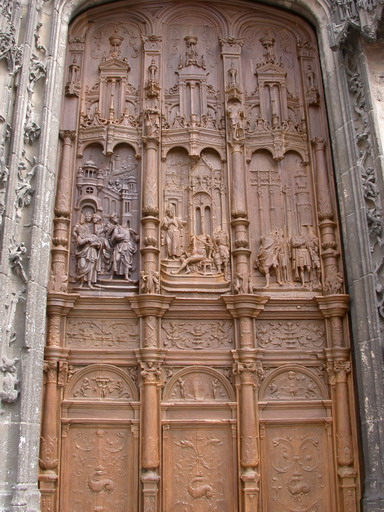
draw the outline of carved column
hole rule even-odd
[[[143,216],[142,220],[143,232],[143,239],[144,247],[140,250],[143,257],[142,262],[142,278],[145,276],[147,280],[152,278],[159,279],[158,268],[158,257],[160,251],[158,247],[159,233],[159,228],[158,183],[159,176],[158,155],[158,147],[159,143],[158,139],[146,137],[145,139],[145,163],[143,179]],[[142,288],[147,293],[155,293],[148,286],[144,286],[142,282]]]
[[[63,320],[68,313],[73,307],[78,296],[79,295],[73,294],[50,293],[48,299],[47,307],[48,313],[48,326],[47,347],[58,347],[62,345],[63,339],[62,339],[64,331],[63,326]]]
[[[143,257],[142,266],[142,292],[147,293],[158,293],[157,286],[147,286],[154,279],[159,283],[158,264],[159,251],[158,245],[159,235],[159,175],[159,146],[161,127],[160,100],[160,89],[159,75],[161,51],[161,37],[153,35],[149,36],[143,36],[144,60],[144,75],[143,79],[145,86],[143,90],[144,119],[143,126],[143,141],[145,146],[143,176],[143,216],[142,220],[143,230],[143,242],[144,246],[141,251]]]
[[[55,210],[52,258],[52,278],[50,282],[51,291],[66,291],[68,283],[68,271],[69,231],[72,191],[72,168],[71,163],[72,157],[73,143],[75,139],[76,131],[65,130],[59,133],[62,141],[62,154],[60,175],[58,183]]]
[[[261,362],[258,358],[258,352],[255,347],[254,318],[260,314],[269,298],[267,297],[239,295],[235,296],[224,296],[223,299],[228,309],[238,324],[238,349],[233,351],[234,363],[234,373],[237,379],[239,398],[240,462],[241,466],[242,496],[243,512],[256,512],[258,508],[259,482],[260,478],[258,410],[256,406],[258,389],[262,372]]]
[[[158,498],[160,454],[160,390],[162,383],[162,370],[161,366],[164,356],[164,352],[160,347],[160,319],[168,309],[173,298],[164,296],[156,295],[147,296],[143,295],[131,299],[131,307],[141,319],[141,349],[137,351],[136,356],[141,367],[142,386],[141,391],[141,475],[143,498],[143,512],[157,512],[159,508]]]
[[[325,140],[322,138],[314,138],[312,142],[315,158],[315,162],[317,185],[317,196],[319,223],[322,250],[321,254],[324,272],[325,285],[335,280],[338,272],[338,256],[336,234],[336,224],[333,220],[334,214],[331,202],[330,190],[327,171],[327,165],[325,147]]]
[[[350,348],[345,346],[343,319],[348,311],[348,295],[330,295],[328,297],[317,297],[320,309],[329,323],[330,329],[330,348],[326,348],[327,368],[334,406],[336,448],[340,493],[340,498],[343,512],[355,510],[357,506],[356,495],[356,479],[357,475],[354,465],[355,461],[351,422],[350,396],[348,382],[348,375],[351,371],[350,354]]]
[[[53,512],[57,510],[56,505],[56,497],[58,477],[59,437],[59,417],[58,413],[60,400],[60,387],[64,386],[66,378],[68,367],[66,360],[67,351],[57,348],[49,349],[48,347],[46,353],[47,359],[44,364],[44,371],[46,375],[44,403],[43,409],[45,413],[42,420],[42,429],[40,451],[40,464],[41,472],[39,477],[42,500],[42,512]]]

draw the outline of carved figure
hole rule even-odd
[[[101,223],[102,219],[98,214],[93,215],[93,220],[95,233],[98,237],[100,242],[100,249],[96,267],[98,273],[110,272],[112,265],[112,249],[110,243],[110,241],[106,238],[106,234],[110,231],[112,225],[108,222],[104,227]]]
[[[239,140],[244,138],[245,134],[245,119],[243,111],[239,111],[235,108],[228,108],[227,115],[229,120],[230,126],[230,131],[233,140]]]
[[[157,109],[147,109],[145,113],[145,121],[144,119],[145,133],[146,135],[152,137],[156,137],[159,135],[160,123],[160,115]]]
[[[214,254],[213,259],[218,272],[223,272],[226,279],[228,280],[229,269],[230,253],[227,233],[220,227],[215,229],[213,241],[214,243]]]
[[[292,262],[293,270],[295,274],[293,279],[301,281],[302,286],[305,286],[305,274],[306,270],[310,275],[312,268],[312,262],[310,253],[307,246],[307,241],[305,237],[301,234],[297,234],[292,237]]]
[[[204,497],[208,499],[213,498],[215,494],[215,489],[209,484],[203,482],[204,478],[203,476],[197,476],[191,480],[188,486],[188,492],[192,498],[197,499]]]
[[[136,232],[128,226],[124,227],[118,223],[119,216],[115,213],[110,216],[110,222],[112,225],[108,234],[107,234],[113,251],[112,258],[112,275],[123,276],[128,282],[130,279],[130,275],[133,270],[133,256],[137,250],[137,242],[138,238]]]
[[[166,217],[162,220],[161,228],[164,234],[163,241],[163,245],[165,245],[167,253],[166,256],[169,259],[177,259],[181,257],[182,251],[183,227],[186,223],[186,222],[175,216],[174,210],[170,205],[166,211]]]
[[[18,388],[19,382],[16,375],[17,370],[16,368],[17,358],[11,359],[4,355],[2,358],[2,363],[0,369],[5,374],[3,378],[2,390],[0,390],[0,398],[2,402],[7,403],[13,403],[17,400],[19,392]]]
[[[252,294],[253,292],[253,288],[251,275],[249,275],[246,273],[241,273],[237,272],[236,277],[234,281],[234,293],[237,294]]]
[[[277,253],[278,265],[277,270],[279,273],[279,277],[278,281],[286,283],[290,283],[289,270],[289,264],[291,256],[291,251],[290,244],[283,233],[279,234],[278,247],[278,255]]]
[[[98,493],[105,491],[110,492],[116,487],[114,481],[106,477],[106,471],[100,466],[96,468],[96,469],[93,475],[89,477],[88,484],[89,489],[93,492]]]
[[[77,264],[77,277],[80,282],[81,288],[86,283],[91,289],[97,281],[97,268],[99,256],[99,251],[101,246],[101,242],[98,236],[91,231],[91,226],[93,230],[93,213],[87,212],[81,215],[79,223],[75,226],[73,231],[76,247],[75,252]]]
[[[280,280],[280,274],[278,270],[279,264],[278,258],[279,246],[279,234],[276,229],[274,232],[261,238],[261,242],[259,250],[256,261],[256,266],[266,277],[266,284],[265,288],[269,287],[270,281],[270,273],[271,269],[275,271],[278,283],[282,284]]]
[[[182,263],[179,269],[175,273],[177,274],[181,272],[181,270],[186,269],[186,273],[190,273],[192,270],[191,265],[195,271],[195,265],[200,264],[205,260],[212,261],[212,250],[213,246],[212,241],[210,236],[202,234],[203,235],[192,235],[191,247],[187,254],[180,257]]]
[[[229,85],[232,86],[236,86],[237,84],[237,70],[234,66],[233,62],[231,62],[231,65],[229,69],[228,68]]]
[[[320,284],[321,266],[319,254],[319,241],[317,236],[313,232],[312,228],[309,226],[309,233],[307,237],[307,247],[311,258],[312,270],[310,278],[311,284],[313,286],[319,286]],[[316,275],[312,275],[314,270],[315,274]]]
[[[13,239],[11,246],[9,248],[9,263],[13,272],[20,277],[23,283],[27,283],[28,278],[25,271],[23,266],[23,262],[22,257],[26,254],[27,250],[23,242],[17,245]]]
[[[141,289],[142,293],[155,294],[160,293],[160,287],[159,272],[151,270],[146,271],[141,271]]]

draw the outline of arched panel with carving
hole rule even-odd
[[[328,399],[328,392],[323,382],[312,372],[304,367],[298,366],[290,366],[286,365],[275,370],[265,379],[260,388],[260,400],[264,401],[275,401],[326,400]]]
[[[111,365],[100,364],[89,366],[81,370],[73,376],[68,385],[65,392],[65,400],[100,401],[106,400],[123,401],[138,401],[138,392],[131,378],[121,369]]]
[[[182,401],[191,402],[210,402],[214,401],[223,402],[231,402],[235,401],[234,391],[230,384],[221,373],[209,368],[199,367],[193,367],[177,372],[170,380],[164,389],[163,398],[164,402]]]

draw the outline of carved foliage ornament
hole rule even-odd
[[[67,325],[67,337],[66,342],[67,346],[94,348],[99,347],[116,347],[129,345],[130,347],[134,347],[138,346],[139,341],[138,320],[134,319],[128,320],[90,320],[70,318]]]
[[[258,321],[256,334],[258,346],[271,350],[286,349],[298,349],[303,348],[314,349],[318,349],[325,346],[325,333],[323,321],[312,321],[311,322],[303,321],[292,322],[292,321],[269,322],[265,321]]]
[[[166,320],[162,322],[162,337],[164,347],[185,350],[189,349],[196,350],[226,348],[231,348],[234,344],[234,337],[232,323],[228,321],[220,321],[222,322],[212,321],[186,322]]]

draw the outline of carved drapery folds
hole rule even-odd
[[[287,20],[264,6],[243,10],[240,18],[228,9],[227,16],[233,18],[231,29],[221,11],[202,5],[183,13],[182,6],[151,8],[144,3],[138,7],[97,8],[75,20],[70,28],[61,130],[61,161],[55,209],[51,286],[48,306],[47,371],[45,409],[58,412],[44,421],[41,454],[41,475],[45,512],[63,510],[65,506],[104,510],[109,499],[114,508],[150,512],[165,510],[238,510],[244,512],[260,511],[275,477],[282,482],[290,508],[299,510],[303,498],[309,511],[317,499],[329,505],[337,487],[315,470],[306,479],[294,459],[287,479],[280,463],[273,470],[263,452],[270,441],[276,458],[288,444],[290,453],[313,452],[338,463],[340,491],[356,482],[340,475],[356,469],[356,460],[337,455],[355,434],[349,417],[354,413],[336,405],[336,400],[349,398],[349,389],[331,382],[331,400],[326,389],[326,370],[335,371],[340,349],[348,360],[345,318],[347,298],[343,293],[343,273],[321,78],[314,33],[290,14]],[[276,428],[286,429],[294,434],[277,436]],[[274,509],[283,492],[273,491]]]

